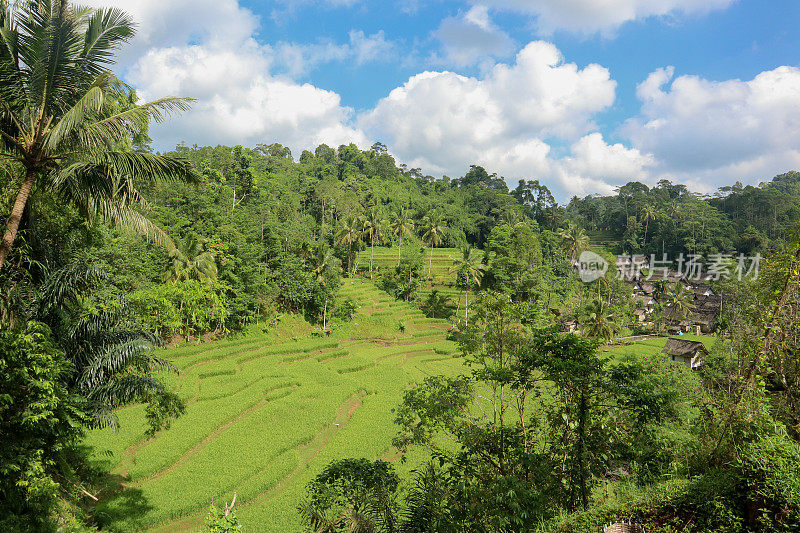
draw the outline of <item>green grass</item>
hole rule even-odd
[[[432,374],[454,375],[466,371],[455,344],[445,339],[446,321],[427,319],[406,303],[393,301],[369,282],[358,278],[346,281],[341,292],[357,300],[361,306],[351,323],[335,324],[330,339],[311,336],[312,327],[297,318],[287,317],[266,333],[257,325],[246,335],[198,346],[191,344],[161,352],[181,369],[180,375],[164,374],[165,382],[187,400],[187,413],[151,439],[145,439],[144,409],[140,404],[119,411],[121,430],[117,435],[109,430],[92,431],[84,442],[93,449],[94,460],[109,469],[126,490],[104,490],[97,510],[106,531],[198,531],[209,503],[231,499],[234,491],[238,492],[237,509],[246,531],[277,532],[300,530],[296,508],[306,484],[331,461],[348,457],[397,460],[391,441],[396,431],[393,412],[406,388]],[[667,339],[662,338],[606,348],[611,359],[622,359],[629,353],[659,353]],[[426,459],[423,450],[412,450],[407,461],[394,463],[402,477]],[[398,330],[401,320],[406,330]]]
[[[357,300],[361,307],[351,323],[335,325],[331,338],[312,337],[309,328],[290,316],[268,333],[254,326],[247,335],[198,346],[191,344],[161,352],[181,370],[180,375],[164,374],[165,382],[187,400],[187,413],[150,440],[145,439],[143,406],[133,406],[119,411],[121,430],[117,435],[109,430],[92,431],[84,442],[93,449],[95,460],[112,471],[128,490],[107,493],[97,508],[106,529],[114,531],[156,530],[171,531],[198,531],[210,501],[229,500],[237,490],[237,509],[247,531],[297,531],[299,526],[296,508],[307,482],[332,460],[348,457],[397,459],[390,442],[395,433],[392,410],[399,404],[405,388],[431,374],[454,374],[465,371],[460,360],[452,358],[457,346],[445,339],[446,321],[430,320],[406,303],[393,301],[366,280],[347,280],[341,292]],[[399,471],[407,473],[424,458],[421,451],[413,451],[407,463],[395,463]],[[401,318],[406,330],[401,332],[397,326]]]
[[[455,248],[434,248],[432,261],[430,261],[430,250],[426,248],[422,256],[424,260],[422,272],[423,281],[419,291],[419,298],[423,300],[434,290],[438,290],[441,295],[450,297],[452,307],[456,308],[460,296],[463,305],[464,299],[455,285],[456,275],[449,270],[453,264],[452,259],[461,255],[461,251]],[[383,246],[374,248],[374,258],[373,263],[375,267],[390,268],[397,265],[398,251],[397,247],[388,248]],[[369,268],[370,248],[365,249],[358,255],[359,268]],[[428,280],[429,262],[431,277]]]

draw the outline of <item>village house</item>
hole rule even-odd
[[[669,356],[672,362],[683,364],[692,370],[698,370],[703,365],[704,356],[709,354],[707,350],[702,342],[670,338],[667,342],[662,352]]]

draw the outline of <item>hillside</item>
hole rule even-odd
[[[341,293],[358,301],[360,307],[353,321],[335,329],[330,338],[313,337],[309,325],[291,316],[265,333],[260,331],[218,342],[171,349],[164,354],[178,366],[181,374],[166,376],[170,383],[187,401],[187,413],[152,439],[146,439],[142,405],[123,409],[119,414],[122,427],[118,435],[108,429],[92,432],[86,441],[96,460],[112,471],[114,481],[105,490],[119,492],[103,499],[98,509],[112,530],[151,529],[157,531],[192,531],[199,527],[209,504],[230,499],[236,490],[240,517],[249,531],[292,531],[299,527],[296,505],[301,500],[305,484],[329,462],[346,457],[382,458],[394,462],[400,473],[407,473],[422,461],[421,452],[412,453],[409,461],[401,464],[390,442],[395,433],[392,410],[399,404],[402,392],[412,383],[434,374],[452,375],[465,371],[454,343],[445,339],[446,321],[426,318],[406,303],[393,301],[368,281],[357,279],[346,280]],[[667,339],[660,338],[608,349],[606,355],[616,360],[627,354],[658,353]]]
[[[120,411],[121,431],[116,436],[109,429],[93,432],[87,440],[97,459],[107,465],[128,490],[100,504],[111,528],[122,530],[157,527],[162,531],[190,530],[199,525],[210,502],[230,499],[237,490],[239,515],[250,531],[290,531],[299,527],[295,508],[306,482],[331,460],[347,457],[383,458],[394,461],[397,456],[390,443],[394,433],[392,409],[400,402],[401,393],[409,384],[431,374],[452,374],[462,371],[461,360],[454,359],[455,343],[445,340],[445,321],[426,318],[407,304],[393,301],[365,280],[346,280],[341,292],[359,301],[361,307],[354,318],[327,338],[311,337],[309,325],[290,318],[267,333],[257,333],[209,344],[172,349],[165,354],[180,368],[180,376],[169,376],[170,383],[188,400],[187,413],[150,441],[144,437],[143,407],[135,406]],[[413,461],[398,468],[411,469]]]
[[[432,258],[431,257],[429,248],[420,248],[414,252],[419,254],[423,260],[421,275],[422,279],[418,297],[423,301],[431,291],[437,290],[439,294],[450,298],[452,307],[456,307],[460,295],[463,306],[463,296],[455,285],[456,277],[455,273],[450,270],[453,265],[453,258],[460,256],[461,250],[454,248],[434,248]],[[398,246],[387,247],[381,246],[374,249],[373,264],[375,268],[392,268],[397,265],[398,253]],[[367,248],[358,255],[358,265],[360,269],[368,269],[371,250]],[[429,265],[431,274],[430,279],[428,275]]]

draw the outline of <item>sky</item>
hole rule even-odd
[[[143,102],[165,96],[189,96],[197,99],[190,111],[152,129],[155,149],[167,150],[179,143],[252,146],[277,142],[290,147],[295,156],[322,143],[333,146],[353,142],[363,148],[382,141],[399,161],[433,176],[459,177],[474,163],[505,178],[513,188],[519,179],[539,179],[563,201],[574,195],[605,194],[634,179],[653,185],[664,177],[706,194],[737,181],[755,185],[785,171],[800,169],[800,4],[794,0],[317,0],[89,0],[90,5],[127,10],[139,27],[136,38],[120,52],[116,72],[136,89]]]

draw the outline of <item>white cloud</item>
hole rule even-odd
[[[351,30],[349,33],[350,45],[351,50],[357,65],[361,65],[373,61],[384,61],[392,59],[396,54],[395,44],[387,40],[383,29],[367,37],[363,31]]]
[[[641,115],[626,122],[623,131],[636,147],[654,155],[658,172],[692,184],[708,192],[725,183],[740,179],[752,182],[761,181],[787,169],[800,167],[800,151],[796,141],[800,134],[800,69],[784,66],[760,74],[751,80],[710,81],[694,76],[683,76],[673,79],[674,71],[671,67],[657,70],[638,86],[637,95],[642,101]]]
[[[518,53],[514,65],[497,64],[482,78],[465,77],[451,72],[425,72],[412,77],[402,86],[395,89],[372,110],[360,117],[359,125],[376,138],[384,139],[400,158],[431,171],[459,175],[471,163],[479,163],[512,179],[547,174],[562,180],[561,187],[566,191],[574,188],[566,171],[556,172],[557,164],[550,157],[550,147],[545,140],[550,137],[574,140],[593,129],[592,116],[613,104],[616,84],[611,78],[608,70],[598,65],[590,65],[582,69],[571,63],[565,63],[556,46],[545,42],[532,42]],[[578,144],[575,157],[593,153]],[[619,152],[621,148],[612,147],[611,153]]]
[[[736,0],[476,0],[477,4],[500,10],[507,10],[527,14],[536,18],[535,23],[538,30],[547,35],[559,29],[582,34],[604,33],[608,35],[624,23],[656,16],[701,15],[716,9],[724,9]]]
[[[368,36],[361,32],[351,32],[349,43],[338,45],[331,43],[293,47],[280,42],[275,48],[260,44],[253,38],[259,26],[258,18],[235,0],[89,0],[92,5],[119,7],[130,13],[138,25],[138,33],[134,41],[123,53],[120,69],[124,72],[126,80],[135,86],[143,100],[169,95],[191,96],[197,99],[190,112],[170,121],[167,126],[152,128],[159,148],[169,148],[181,141],[204,144],[280,142],[297,150],[315,146],[323,142],[335,145],[353,141],[364,147],[369,144],[363,134],[350,126],[353,110],[342,105],[339,94],[273,74],[276,69],[305,71],[322,61],[342,60],[349,57],[358,62],[372,61],[391,46],[382,32]]]
[[[134,61],[150,49],[199,43],[221,47],[234,48],[248,41],[259,27],[258,17],[249,10],[240,6],[238,0],[85,0],[79,3],[93,7],[117,7],[129,13],[137,24],[137,34],[132,43],[124,48],[119,55],[121,65],[125,66]]]
[[[235,143],[250,144],[280,142],[296,150],[315,146],[323,142],[335,145],[351,142],[367,147],[368,142],[360,132],[348,126],[353,110],[341,105],[339,94],[306,84],[299,84],[287,78],[270,76],[266,69],[267,63],[257,50],[244,48],[236,51],[216,50],[197,45],[152,50],[134,66],[130,74],[131,80],[145,99],[167,94],[179,94],[198,98],[192,110],[184,116],[170,122],[169,127],[157,131],[160,145],[169,147],[182,140],[198,144]]]
[[[457,16],[444,19],[439,27],[434,33],[434,37],[440,41],[443,51],[442,61],[447,64],[458,66],[469,66],[486,59],[506,56],[514,51],[514,43],[508,34],[494,24],[490,19],[487,6],[475,5],[468,11]]]

